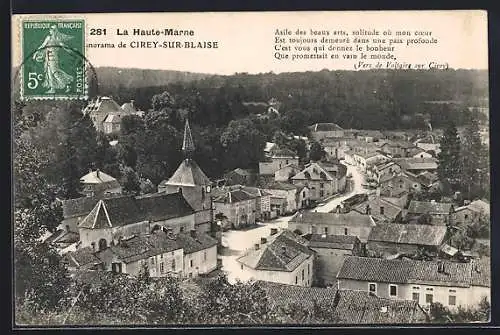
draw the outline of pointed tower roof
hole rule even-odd
[[[195,149],[194,143],[191,132],[188,119],[186,119],[184,133],[183,141],[182,150],[187,159],[188,158],[194,153]]]

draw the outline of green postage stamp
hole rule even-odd
[[[86,99],[88,89],[86,71],[85,44],[85,23],[83,19],[52,19],[50,20],[23,20],[22,25],[22,52],[23,62],[21,66],[21,98],[26,100],[33,99]]]

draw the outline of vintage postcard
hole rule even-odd
[[[13,324],[17,327],[187,326],[192,325],[221,326],[319,325],[342,326],[489,323],[491,298],[490,227],[489,108],[487,16],[485,11],[415,11],[138,13],[13,15],[12,25],[12,104],[14,205],[14,294]]]

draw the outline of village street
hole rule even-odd
[[[237,279],[244,280],[249,279],[244,276],[236,259],[242,255],[247,250],[253,248],[255,244],[260,242],[260,237],[266,237],[270,235],[271,228],[287,228],[289,220],[294,216],[292,215],[278,218],[274,220],[263,223],[259,223],[256,227],[249,228],[245,230],[230,230],[223,233],[222,237],[223,253],[218,257],[222,259],[222,270],[228,274],[228,278],[232,283]],[[333,210],[345,199],[357,193],[365,193],[369,190],[363,189],[364,178],[363,174],[354,166],[345,164],[348,168],[347,175],[351,175],[352,185],[349,191],[341,196],[331,199],[327,203],[311,210],[321,212],[328,212]]]

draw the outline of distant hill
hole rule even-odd
[[[99,82],[99,86],[107,87],[108,86],[122,86],[128,88],[136,88],[147,87],[164,86],[171,83],[184,82],[188,82],[205,78],[211,75],[207,74],[189,72],[166,70],[156,70],[146,69],[128,68],[102,67],[98,67],[96,70]]]

